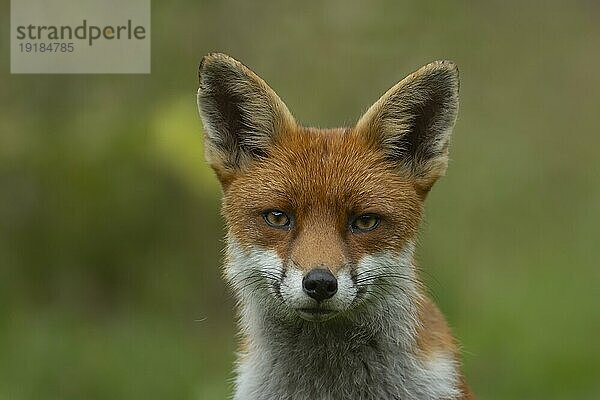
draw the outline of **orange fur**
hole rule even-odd
[[[231,233],[243,244],[273,247],[283,259],[298,262],[303,269],[323,264],[336,268],[349,261],[355,262],[366,254],[387,250],[396,251],[416,235],[422,211],[422,203],[411,181],[398,176],[389,162],[359,135],[350,130],[324,130],[297,128],[297,130],[283,134],[270,150],[268,158],[240,173],[225,189],[223,212]],[[384,218],[379,228],[368,234],[347,236],[349,215],[369,213],[377,213]],[[261,212],[270,208],[280,209],[293,214],[296,229],[289,231],[272,229],[264,224]]]
[[[398,145],[385,135],[393,135],[394,123],[406,131],[416,119],[411,117],[389,117],[389,107],[396,107],[406,114],[420,98],[406,98],[423,85],[422,78],[438,72],[451,78],[457,73],[454,64],[434,63],[409,76],[389,91],[365,114],[355,128],[319,129],[299,126],[276,94],[257,76],[242,64],[223,55],[212,55],[202,63],[201,70],[216,64],[220,70],[232,68],[237,75],[235,85],[214,89],[212,85],[222,85],[208,72],[204,73],[217,83],[201,81],[202,96],[211,101],[203,115],[205,119],[213,118],[216,111],[212,109],[231,99],[241,103],[243,97],[263,96],[267,105],[258,119],[254,120],[254,104],[219,117],[221,123],[244,131],[259,126],[271,136],[241,143],[234,154],[226,154],[227,145],[207,137],[207,157],[223,186],[223,214],[231,237],[248,249],[256,247],[273,250],[286,265],[292,265],[304,272],[324,266],[335,274],[343,267],[357,264],[364,256],[385,252],[399,254],[408,243],[415,242],[422,217],[425,197],[435,180],[444,173],[447,161],[448,141],[432,141],[431,147],[436,149],[419,149],[413,160],[390,158],[389,146]],[[414,299],[418,304],[417,354],[424,361],[441,353],[450,354],[459,365],[458,347],[443,315],[418,283],[419,299]],[[349,223],[355,215],[375,214],[381,217],[380,225],[373,231],[355,234],[349,233]],[[264,223],[263,212],[273,209],[284,211],[292,220],[290,229],[276,229]],[[438,124],[453,123],[457,105],[447,105],[437,98],[432,106],[454,113]],[[462,376],[459,377],[464,400],[473,398]],[[453,81],[444,95],[456,97],[458,83]],[[405,157],[406,148],[399,147],[397,154]],[[429,125],[419,122],[418,129],[428,129]],[[248,346],[244,339],[241,352],[246,353]],[[237,93],[244,83],[251,88]],[[402,146],[415,145],[409,141],[403,141]],[[216,132],[223,136],[230,132]],[[230,141],[237,138],[225,137]]]

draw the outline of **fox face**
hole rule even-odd
[[[199,73],[198,105],[205,129],[206,157],[223,187],[223,213],[227,226],[227,248],[224,274],[243,307],[250,305],[277,317],[282,322],[356,320],[378,304],[394,302],[412,315],[418,314],[419,281],[413,262],[413,254],[425,198],[433,184],[446,171],[450,135],[458,112],[458,72],[455,65],[445,61],[432,63],[418,70],[391,88],[351,128],[321,129],[300,126],[282,101],[264,81],[241,63],[223,54],[210,54],[203,59]]]

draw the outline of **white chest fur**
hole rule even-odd
[[[334,329],[330,326],[303,324],[294,329],[283,328],[264,321],[261,332],[254,332],[248,354],[243,356],[238,365],[235,400],[288,400],[395,399],[454,399],[459,397],[457,366],[450,355],[440,354],[423,361],[401,342],[382,334],[372,335],[368,326],[364,329],[348,330],[344,326]]]
[[[345,400],[350,399],[373,400],[389,399],[404,400],[442,400],[459,398],[459,368],[451,354],[439,353],[428,356],[426,360],[417,355],[416,334],[418,323],[416,302],[419,296],[414,279],[399,279],[394,285],[399,289],[386,295],[385,300],[373,302],[354,311],[352,320],[342,316],[329,321],[316,323],[295,318],[286,319],[285,313],[276,317],[279,305],[268,293],[260,293],[244,284],[240,278],[243,289],[236,291],[240,299],[242,332],[248,339],[247,353],[242,355],[238,363],[234,400]],[[282,264],[275,253],[262,251],[244,252],[234,241],[230,241],[228,275],[235,288],[237,281],[233,277],[240,277],[246,272],[256,270],[282,273]],[[407,274],[411,272],[413,246],[409,246],[400,256],[381,255],[364,257],[357,267],[358,272],[374,268],[404,270]]]

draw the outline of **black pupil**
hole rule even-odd
[[[272,221],[273,223],[277,225],[283,225],[286,223],[286,219],[285,215],[281,212],[273,211],[272,213],[271,211]]]
[[[364,215],[357,218],[354,224],[354,227],[360,230],[369,230],[373,228],[374,228],[377,223],[377,218],[371,215]]]

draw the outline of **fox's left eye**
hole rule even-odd
[[[357,232],[366,232],[374,230],[378,226],[380,222],[380,218],[376,215],[372,214],[365,214],[357,217],[353,220],[350,226],[352,231]]]
[[[267,224],[273,227],[280,228],[287,228],[290,224],[290,219],[287,214],[282,211],[278,210],[270,210],[263,213],[263,217]]]

